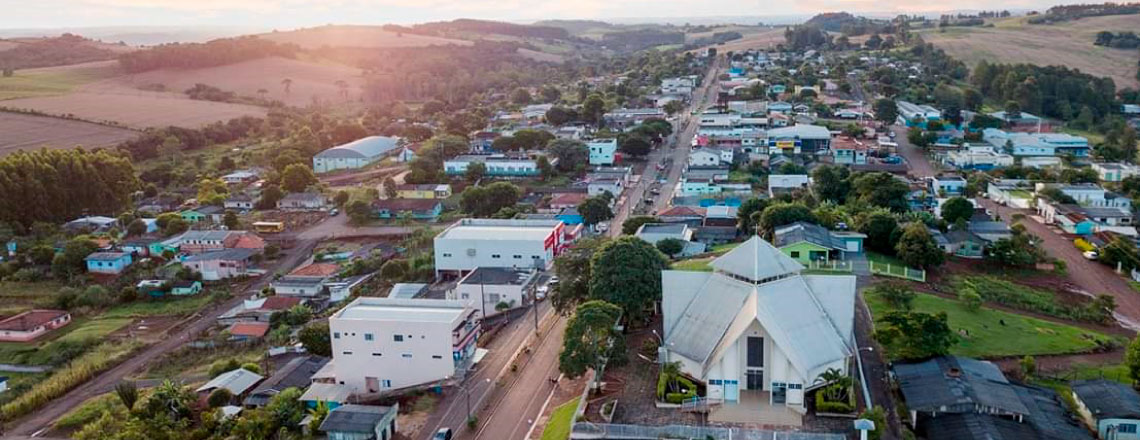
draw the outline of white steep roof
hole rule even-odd
[[[757,281],[799,272],[804,269],[802,265],[786,255],[766,241],[754,235],[751,239],[740,245],[713,261],[711,265],[715,270],[724,272],[751,280]]]

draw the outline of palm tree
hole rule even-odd
[[[816,378],[815,383],[829,384],[822,389],[826,401],[837,402],[842,402],[847,400],[848,391],[853,384],[852,378],[842,373],[839,369],[833,368],[829,368],[822,373]]]
[[[116,385],[115,391],[120,400],[127,409],[128,411],[132,410],[139,396],[137,387],[135,383],[131,381],[123,381]]]
[[[668,362],[662,365],[662,374],[666,376],[666,385],[668,389],[668,392],[678,392],[679,383],[676,379],[681,375],[681,364],[678,360],[673,362]]]
[[[290,93],[293,80],[289,78],[284,78],[280,83],[284,86],[284,90],[287,96]]]
[[[315,433],[330,411],[329,404],[325,401],[318,401],[316,406],[309,410],[309,415],[312,417],[309,426],[311,432]]]

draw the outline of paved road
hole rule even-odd
[[[701,85],[694,93],[690,106],[683,110],[675,123],[675,132],[663,147],[657,149],[647,156],[647,165],[638,184],[626,191],[626,203],[615,212],[615,217],[610,221],[611,227],[608,235],[616,237],[621,234],[621,224],[632,215],[646,215],[661,211],[668,207],[674,191],[678,184],[686,166],[692,140],[696,133],[699,116],[690,114],[694,111],[700,112],[707,105],[715,102],[717,97],[716,78],[722,68],[719,59],[704,78]],[[657,180],[662,174],[657,170],[656,165],[667,159],[672,159],[669,167],[664,174],[667,180],[665,184],[656,184]],[[653,197],[654,203],[647,209],[637,209],[643,206],[646,195],[653,188],[659,189],[660,193]]]
[[[425,422],[424,427],[415,438],[430,439],[431,435],[440,428],[449,427],[457,434],[457,439],[472,438],[472,432],[466,428],[468,398],[472,413],[481,414],[485,402],[492,398],[500,387],[496,381],[508,366],[508,362],[526,340],[534,334],[534,311],[529,311],[501,331],[487,348],[491,350],[480,364],[464,381],[461,386],[448,388],[436,411]],[[550,322],[555,316],[549,301],[539,303],[540,323],[546,329],[550,328]],[[557,330],[557,338],[560,342],[561,330]],[[551,334],[549,330],[539,334]],[[530,356],[523,353],[523,357]]]
[[[509,385],[502,397],[490,403],[491,410],[481,418],[486,419],[474,438],[484,440],[524,440],[533,423],[540,417],[543,406],[555,386],[549,379],[559,376],[558,359],[562,344],[562,336],[566,326],[566,318],[560,317],[550,331],[550,336],[543,339],[534,350],[532,360],[522,367],[521,373],[515,382]]]
[[[191,321],[168,335],[165,339],[144,348],[122,363],[104,372],[49,403],[33,414],[24,418],[7,433],[11,435],[33,435],[49,427],[52,422],[83,402],[100,394],[111,391],[118,383],[168,352],[174,351],[193,339],[199,334],[216,325],[217,317],[239,304],[248,296],[247,292],[255,292],[269,284],[275,273],[291,270],[309,257],[317,241],[310,240],[297,243],[293,248],[283,252],[282,258],[270,268],[270,272],[249,284],[245,289],[236,293],[232,299],[200,311]]]
[[[898,145],[898,155],[904,157],[910,170],[910,174],[915,177],[927,177],[937,175],[939,167],[931,162],[923,150],[909,142],[906,137],[908,128],[896,125],[891,125],[890,129],[896,134],[895,141]]]
[[[1140,331],[1140,297],[1124,278],[1103,264],[1085,259],[1067,236],[1059,234],[1053,229],[1029,217],[1033,211],[1001,206],[989,199],[979,198],[981,204],[1008,221],[1016,213],[1024,214],[1028,217],[1020,222],[1031,233],[1041,238],[1048,254],[1065,262],[1070,279],[1078,288],[1091,295],[1110,294],[1115,298],[1117,306],[1115,316],[1127,328]]]

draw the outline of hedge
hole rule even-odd
[[[843,414],[852,413],[854,410],[854,406],[846,402],[834,402],[824,400],[824,392],[817,392],[815,395],[815,404],[817,412]]]
[[[688,379],[682,376],[678,376],[672,377],[660,372],[657,384],[656,394],[658,398],[670,403],[680,403],[688,398],[697,397],[697,387],[695,383]],[[688,390],[686,393],[666,393],[666,388],[671,378],[676,381],[680,388]]]

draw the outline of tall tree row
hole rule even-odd
[[[0,221],[16,223],[28,226],[37,221],[60,222],[86,214],[114,215],[126,208],[130,201],[130,194],[140,186],[130,160],[103,150],[93,151],[75,150],[44,150],[15,153],[0,160]]]

